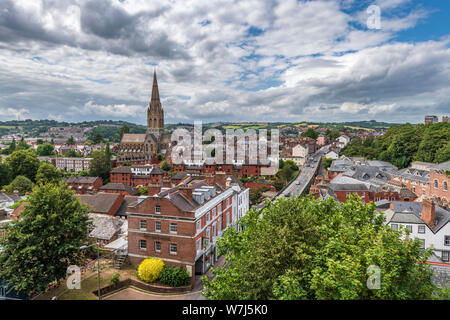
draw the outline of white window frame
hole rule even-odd
[[[147,249],[147,241],[145,240],[139,240],[139,247],[141,251],[146,251]],[[142,246],[143,243],[145,243],[145,248],[143,247]]]
[[[425,234],[426,232],[426,227],[423,225],[419,225],[418,228],[418,233],[421,234]]]
[[[177,255],[177,244],[171,243],[169,245],[169,253],[172,255]],[[175,246],[175,251],[172,250],[173,246]]]
[[[161,222],[159,221],[155,221],[155,231],[157,232],[161,232]],[[159,228],[157,228],[157,225],[159,225]]]
[[[177,223],[169,223],[169,232],[175,234],[177,233]],[[173,226],[175,230],[171,230],[173,229]]]
[[[145,220],[139,220],[139,229],[142,230],[147,230],[147,221]],[[143,224],[146,226],[141,225]]]
[[[161,209],[160,205],[155,205],[154,211],[155,209],[155,214],[161,214]],[[158,211],[157,209],[158,207]]]
[[[161,242],[159,241],[155,241],[155,252],[161,252]],[[159,250],[157,247],[158,243],[159,245]]]

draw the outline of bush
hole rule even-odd
[[[164,263],[162,260],[155,258],[149,258],[142,261],[138,268],[138,274],[140,279],[146,282],[153,282],[158,279],[159,276],[164,267]]]
[[[174,267],[167,265],[165,265],[161,273],[159,278],[161,283],[168,285],[173,287],[184,286],[188,285],[190,281],[190,277],[188,273],[184,268],[180,267]]]
[[[115,284],[119,282],[120,274],[121,273],[116,273],[112,278],[110,282],[112,283],[110,284]]]

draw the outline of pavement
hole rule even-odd
[[[127,288],[107,296],[101,300],[205,300],[205,297],[201,293],[203,286],[201,279],[204,275],[196,275],[193,289],[191,292],[183,294],[176,294],[172,295],[168,294],[164,294],[148,293],[132,287]],[[211,271],[212,269],[218,266],[226,266],[225,256],[221,256],[211,269],[209,269],[205,275],[210,279],[215,278]]]

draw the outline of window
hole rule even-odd
[[[160,208],[159,204],[158,206],[157,204],[155,207],[155,212],[156,214],[160,214],[161,213]]]
[[[208,227],[206,231],[206,237],[209,241],[210,239],[210,227]]]
[[[176,255],[177,253],[177,244],[170,244],[170,246],[169,250],[170,254],[172,254]]]
[[[434,188],[436,188],[437,190],[438,186],[438,181],[436,180],[434,180]]]
[[[361,197],[365,197],[365,193],[363,191],[361,194]]]
[[[230,205],[230,198],[227,198],[227,209]]]
[[[410,225],[406,225],[405,228],[411,232],[412,232],[412,226]]]
[[[398,224],[391,224],[391,228],[394,230],[398,231]]]
[[[140,250],[146,250],[147,248],[147,244],[146,240],[139,240],[139,244]]]
[[[175,223],[170,223],[170,232],[173,233],[177,233],[177,224]]]
[[[155,223],[155,231],[159,232],[160,230],[161,232],[161,222],[157,221]]]
[[[198,240],[197,238],[196,244],[196,248],[197,252],[201,251],[202,249],[202,241],[200,240],[202,240],[200,237]]]
[[[217,233],[216,235],[216,223],[214,223],[212,227],[212,234],[213,238],[216,237]]]
[[[209,211],[206,215],[206,222],[207,224],[210,220],[210,213]]]
[[[425,232],[425,226],[418,226],[418,233],[424,234]]]
[[[146,230],[147,228],[147,222],[144,220],[140,220],[139,222],[139,226],[141,230]]]
[[[446,191],[447,191],[448,187],[447,182],[444,182],[443,185],[443,190]]]
[[[213,208],[212,211],[212,216],[215,217],[216,215],[216,208]]]
[[[201,230],[202,226],[201,219],[199,219],[196,224],[196,231],[199,232]]]
[[[220,214],[222,211],[221,203],[219,204],[218,205],[218,213]]]
[[[450,251],[442,251],[442,260],[445,262],[449,262],[450,260]]]
[[[450,236],[445,236],[444,239],[444,245],[446,246],[450,246]]]
[[[155,250],[156,252],[160,252],[161,250],[161,243],[159,242],[155,242]]]
[[[222,219],[223,218],[219,217],[218,222],[218,233],[220,233],[222,229]]]

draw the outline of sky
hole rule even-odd
[[[422,123],[425,115],[450,115],[450,1],[444,0],[265,0],[167,0],[0,0],[0,120],[49,119],[72,122],[96,120],[123,120],[144,125],[151,92],[153,71],[156,70],[166,123],[228,121],[232,122],[263,121],[297,122],[302,121],[336,122],[368,120],[402,123]]]

